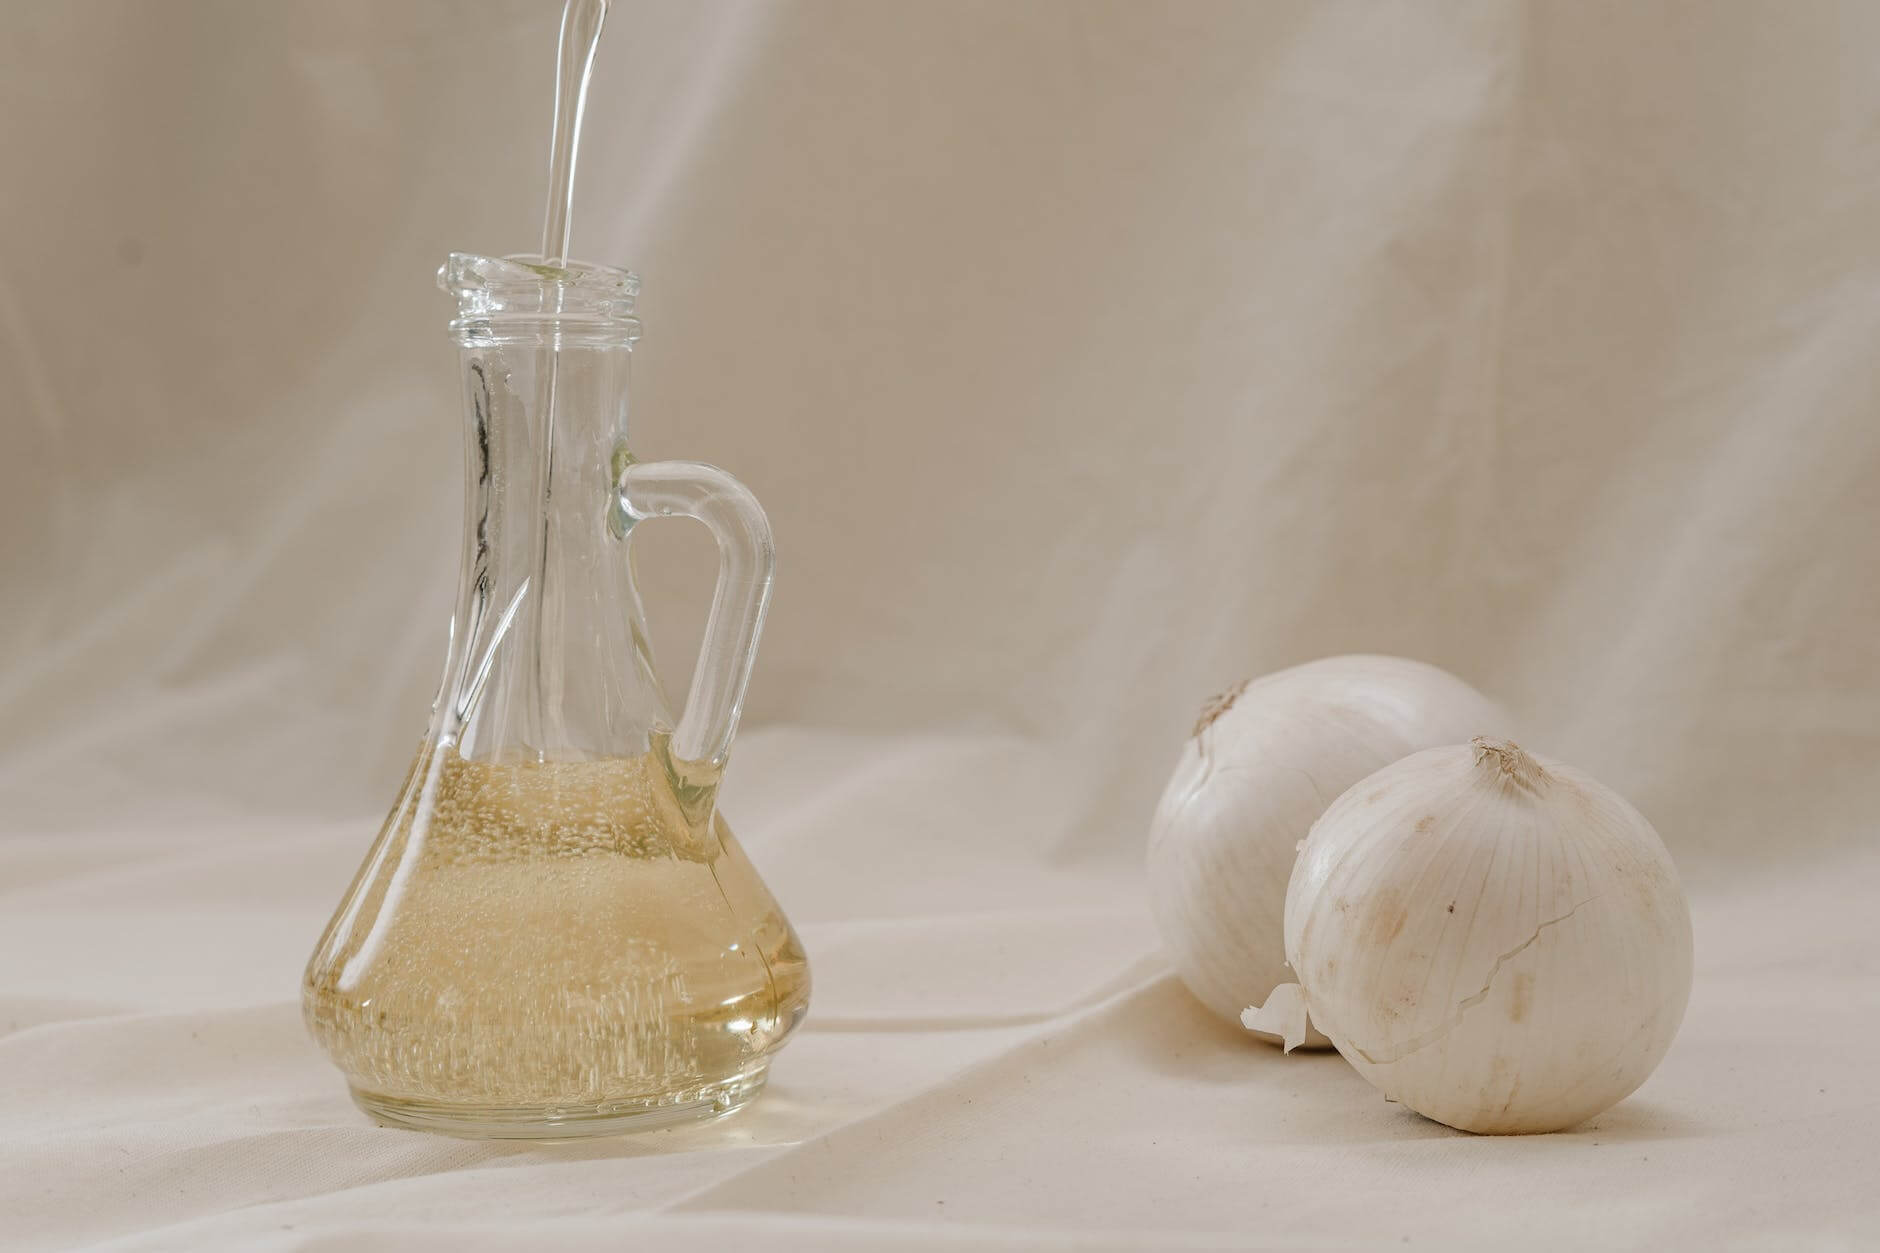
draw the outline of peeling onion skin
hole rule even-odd
[[[1282,670],[1223,693],[1203,710],[1152,820],[1146,863],[1150,907],[1169,959],[1190,991],[1219,1017],[1238,1024],[1242,1009],[1263,1002],[1275,986],[1294,978],[1285,963],[1283,924],[1287,887],[1300,844],[1326,807],[1350,785],[1412,752],[1486,733],[1507,734],[1507,719],[1493,703],[1461,679],[1435,666],[1396,657],[1358,655],[1327,658]],[[1326,1038],[1309,1031],[1307,1045],[1329,1048]]]
[[[1381,770],[1342,794],[1315,825],[1295,868],[1286,904],[1286,950],[1303,991],[1302,1006],[1353,1066],[1384,1095],[1436,1121],[1470,1132],[1501,1134],[1564,1130],[1598,1114],[1633,1092],[1662,1060],[1683,1018],[1692,980],[1692,933],[1687,903],[1668,852],[1648,821],[1620,796],[1576,769],[1501,741],[1480,740],[1418,753]]]

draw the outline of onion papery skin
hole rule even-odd
[[[1153,818],[1145,866],[1150,906],[1168,958],[1189,990],[1219,1017],[1238,1024],[1242,1010],[1265,1000],[1275,986],[1294,978],[1285,961],[1283,926],[1287,887],[1300,846],[1312,825],[1341,792],[1377,770],[1415,751],[1484,734],[1507,734],[1508,718],[1493,702],[1454,674],[1421,662],[1389,656],[1354,655],[1327,658],[1282,670],[1238,687],[1209,702],[1184,748]],[[1330,1041],[1311,1031],[1305,1042],[1327,1048]]]
[[[1499,741],[1479,741],[1416,753],[1368,777],[1342,794],[1315,825],[1294,869],[1286,904],[1286,949],[1312,1021],[1366,1079],[1391,1099],[1448,1126],[1489,1135],[1571,1128],[1633,1093],[1663,1059],[1683,1018],[1692,979],[1692,934],[1688,907],[1669,853],[1649,822],[1622,797],[1579,770]]]

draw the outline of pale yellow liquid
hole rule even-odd
[[[680,1104],[759,1067],[801,1018],[809,995],[808,966],[793,931],[721,820],[689,821],[679,799],[709,813],[709,798],[677,785],[659,756],[580,762],[502,764],[468,761],[446,749],[425,800],[395,813],[308,969],[302,1004],[313,1035],[361,1094],[388,1102],[510,1111]]]

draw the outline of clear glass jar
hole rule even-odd
[[[555,1138],[606,1133],[730,1111],[752,1098],[808,1003],[808,965],[796,935],[717,812],[716,799],[768,599],[773,563],[768,521],[750,493],[726,472],[693,462],[638,463],[626,444],[636,278],[617,268],[452,254],[438,278],[459,306],[451,327],[460,348],[467,424],[466,509],[460,583],[443,680],[427,732],[391,813],[308,965],[302,991],[305,1020],[366,1111],[385,1122],[464,1135]],[[719,541],[718,582],[688,700],[675,719],[653,666],[628,550],[636,526],[660,515],[701,519]]]

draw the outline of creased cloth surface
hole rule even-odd
[[[0,48],[0,430],[0,1246],[33,1249],[895,1248],[1194,1248],[1400,1244],[1857,1248],[1880,1244],[1876,811],[1880,781],[1880,8],[1851,4],[616,4],[599,59],[575,218],[576,252],[644,275],[635,450],[727,465],[771,511],[783,565],[724,804],[812,951],[815,1003],[760,1104],[724,1123],[577,1146],[475,1145],[371,1127],[300,1030],[296,979],[405,769],[435,682],[455,577],[461,432],[434,268],[448,250],[528,251],[538,232],[557,4],[185,3],[7,6]],[[1463,1137],[1387,1104],[1335,1057],[1283,1057],[1207,1017],[1165,971],[1137,872],[1149,810],[1202,699],[1242,676],[1358,649],[1442,663],[1509,703],[1535,747],[1604,778],[1652,817],[1685,872],[1697,926],[1697,984],[1681,1039],[1637,1095],[1573,1134],[1512,1140]],[[710,582],[709,542],[681,527],[644,537],[643,587],[668,673],[683,675]]]

